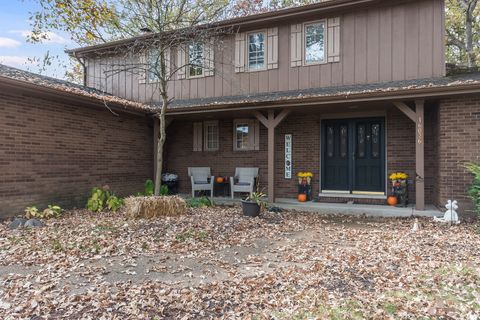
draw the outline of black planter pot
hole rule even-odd
[[[243,212],[243,216],[256,217],[259,215],[260,211],[260,206],[255,202],[251,201],[241,200]]]

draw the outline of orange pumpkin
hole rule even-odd
[[[387,201],[388,205],[393,206],[397,205],[398,201],[398,200],[396,196],[389,196],[387,199]]]
[[[216,180],[217,183],[223,183],[224,182],[224,178],[222,177],[217,177]]]
[[[307,195],[305,194],[298,194],[298,201],[301,202],[306,202],[307,200]]]

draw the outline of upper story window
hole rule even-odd
[[[261,70],[265,69],[265,55],[266,57],[265,50],[266,46],[265,45],[265,32],[257,32],[248,34],[248,70]]]
[[[198,42],[194,42],[188,45],[188,77],[198,77],[203,76],[203,69],[204,51],[203,44]]]
[[[321,21],[304,25],[305,45],[304,49],[305,55],[304,59],[306,64],[311,64],[322,63],[326,62],[325,45],[325,21]]]
[[[149,83],[153,83],[158,81],[159,77],[158,78],[160,67],[160,60],[159,51],[157,50],[150,50],[148,54],[148,65],[147,76],[147,80]]]

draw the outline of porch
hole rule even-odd
[[[333,105],[299,105],[295,107],[236,109],[169,114],[168,121],[165,171],[179,174],[180,191],[187,194],[191,191],[190,180],[187,174],[187,167],[210,167],[213,176],[231,177],[237,167],[259,167],[259,187],[269,196],[269,202],[290,209],[300,207],[296,201],[297,187],[296,173],[310,170],[314,175],[312,182],[312,198],[318,202],[305,203],[299,210],[327,213],[341,213],[404,216],[418,215],[425,210],[425,215],[430,216],[438,213],[433,207],[439,203],[435,193],[436,151],[434,147],[436,106],[434,101],[412,100],[403,102],[396,100],[337,104]],[[409,189],[410,203],[415,204],[415,208],[394,208],[383,205],[390,191],[389,172],[405,171],[409,176]],[[336,150],[329,167],[325,159],[328,152],[328,134],[326,129],[329,125],[336,128],[335,150],[342,148],[340,130],[344,124],[349,131],[347,135],[348,147],[341,157]],[[356,143],[360,126],[367,128],[364,132],[367,141],[377,130],[378,145],[368,145],[365,150],[371,157],[361,161],[355,158],[360,155]],[[246,126],[252,134],[245,137],[248,148],[242,151],[237,144],[239,126]],[[331,178],[331,170],[336,170],[344,181],[344,189]],[[212,133],[219,138],[211,145],[204,139]],[[292,142],[289,156],[285,140],[288,135]],[[338,166],[342,157],[347,158],[342,168]],[[228,203],[229,199],[220,199],[220,203]],[[344,177],[340,175],[346,170],[351,170]],[[425,124],[424,117],[432,120]],[[425,169],[425,157],[429,165]]]
[[[277,207],[282,209],[333,215],[347,215],[373,217],[393,217],[397,218],[412,217],[431,217],[443,215],[444,214],[432,205],[427,205],[424,210],[417,210],[413,204],[406,207],[399,207],[384,205],[354,204],[356,203],[337,203],[310,201],[308,202],[299,202],[295,199],[287,198],[278,198],[271,206]],[[213,200],[215,204],[229,206],[237,205],[241,202],[239,198],[232,199],[227,197],[214,197]]]

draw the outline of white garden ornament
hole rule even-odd
[[[457,212],[455,211],[458,209],[458,205],[456,200],[448,200],[447,204],[445,206],[447,210],[442,218],[436,217],[434,217],[434,221],[445,223],[451,223],[456,224],[460,223]]]

